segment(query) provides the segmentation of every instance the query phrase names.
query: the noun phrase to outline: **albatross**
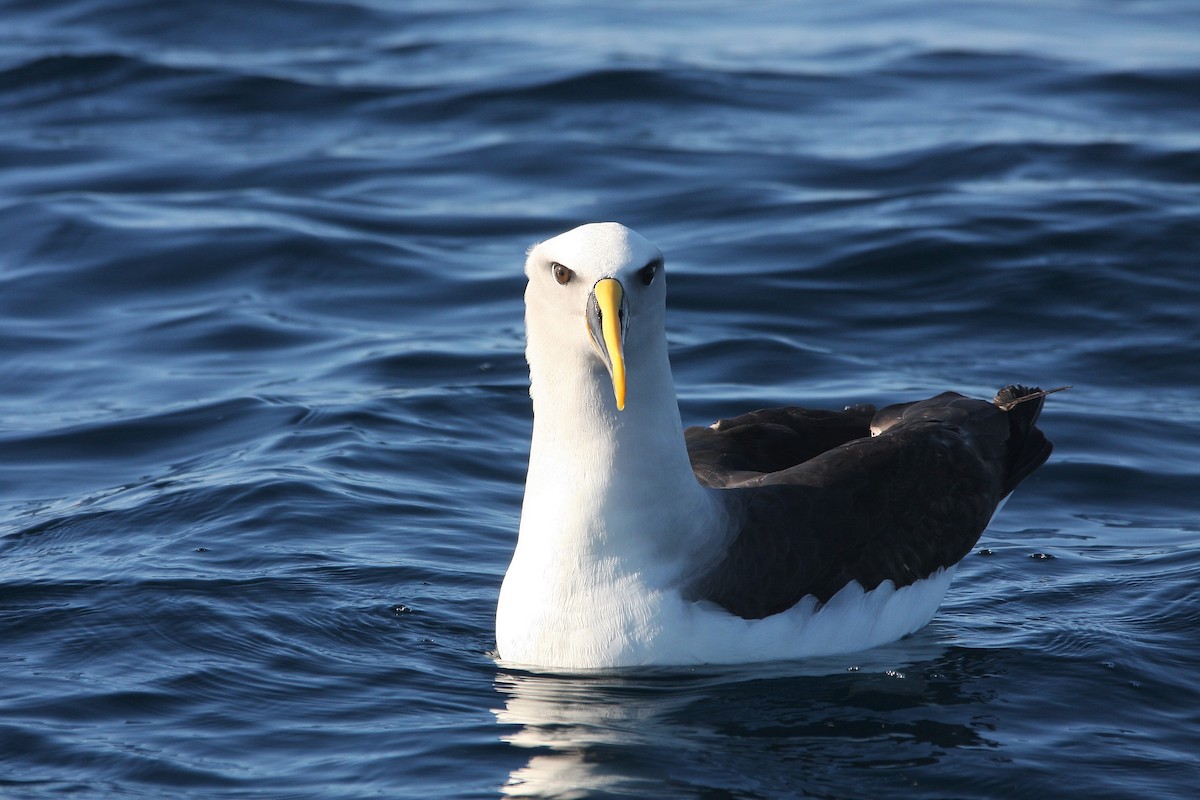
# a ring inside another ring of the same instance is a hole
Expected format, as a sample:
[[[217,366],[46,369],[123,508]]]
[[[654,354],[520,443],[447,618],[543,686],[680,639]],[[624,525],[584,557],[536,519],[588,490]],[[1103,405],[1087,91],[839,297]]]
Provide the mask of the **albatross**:
[[[582,670],[636,666],[746,663],[851,653],[894,641],[925,626],[937,611],[959,562],[974,546],[1000,504],[1051,453],[1051,444],[1035,425],[1047,391],[1010,384],[988,402],[951,393],[877,410],[863,404],[832,411],[787,407],[754,411],[704,427],[683,428],[668,358],[664,256],[637,232],[617,223],[592,223],[534,245],[526,255],[526,339],[534,420],[528,470],[517,543],[499,595],[496,619],[497,652],[502,662],[539,668]]]

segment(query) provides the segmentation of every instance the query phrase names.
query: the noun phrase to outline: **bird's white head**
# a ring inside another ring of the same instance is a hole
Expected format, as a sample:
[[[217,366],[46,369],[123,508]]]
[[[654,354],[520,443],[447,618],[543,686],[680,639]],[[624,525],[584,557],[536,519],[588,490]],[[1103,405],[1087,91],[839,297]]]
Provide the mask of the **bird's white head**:
[[[647,358],[660,349],[665,358],[665,281],[662,252],[638,233],[618,223],[594,223],[581,226],[529,248],[525,270],[529,281],[525,292],[528,353],[536,393],[540,380],[573,387],[580,373],[606,372],[612,387],[611,402],[619,412],[626,407],[627,359]],[[636,397],[637,385],[630,390]]]

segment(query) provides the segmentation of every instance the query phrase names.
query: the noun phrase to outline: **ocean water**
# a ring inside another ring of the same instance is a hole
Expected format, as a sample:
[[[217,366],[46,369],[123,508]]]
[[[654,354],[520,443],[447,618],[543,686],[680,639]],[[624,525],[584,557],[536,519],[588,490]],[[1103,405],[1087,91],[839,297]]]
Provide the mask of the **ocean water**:
[[[0,19],[0,796],[7,798],[633,797],[638,798],[1191,798],[1200,786],[1200,11],[1190,0],[917,3],[541,2],[2,0]],[[493,660],[492,611],[516,533],[530,430],[521,302],[524,248],[584,221],[616,219],[637,228],[668,254],[669,334],[684,423],[698,424],[770,404],[886,403],[951,389],[986,396],[1008,381],[1076,387],[1049,399],[1041,426],[1057,446],[1051,461],[1023,485],[963,564],[939,616],[916,636],[871,653],[804,663],[567,676],[505,670]]]

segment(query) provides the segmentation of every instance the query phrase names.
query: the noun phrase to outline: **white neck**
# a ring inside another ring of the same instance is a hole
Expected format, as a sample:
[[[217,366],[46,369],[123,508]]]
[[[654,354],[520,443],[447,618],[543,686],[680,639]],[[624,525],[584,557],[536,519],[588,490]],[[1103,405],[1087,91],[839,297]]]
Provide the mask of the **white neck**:
[[[539,352],[536,340],[529,342],[534,426],[518,550],[531,546],[569,559],[618,557],[643,559],[641,554],[652,554],[652,563],[664,564],[693,556],[701,542],[680,528],[679,519],[705,518],[696,511],[710,502],[709,493],[697,483],[688,458],[664,338],[637,348],[627,364],[629,389],[625,411],[616,411],[609,374],[591,353]]]
[[[636,662],[658,637],[664,597],[678,597],[677,589],[709,556],[723,528],[713,492],[696,482],[687,453],[663,338],[660,347],[637,347],[638,359],[627,359],[628,390],[625,409],[617,412],[607,371],[590,352],[540,347],[532,336],[529,345],[534,422],[529,468],[517,546],[502,587],[497,608],[497,643],[501,657],[514,662],[561,665]]]

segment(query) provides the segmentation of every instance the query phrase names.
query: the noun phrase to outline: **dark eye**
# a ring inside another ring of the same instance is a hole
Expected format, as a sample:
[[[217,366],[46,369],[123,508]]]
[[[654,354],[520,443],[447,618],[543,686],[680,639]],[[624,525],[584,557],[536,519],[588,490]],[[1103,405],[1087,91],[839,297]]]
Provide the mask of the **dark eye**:
[[[662,265],[661,260],[656,260],[651,262],[641,269],[638,274],[643,285],[648,286],[652,283]]]
[[[574,275],[573,271],[559,263],[555,262],[550,265],[555,279],[561,285],[565,285],[571,280]]]

